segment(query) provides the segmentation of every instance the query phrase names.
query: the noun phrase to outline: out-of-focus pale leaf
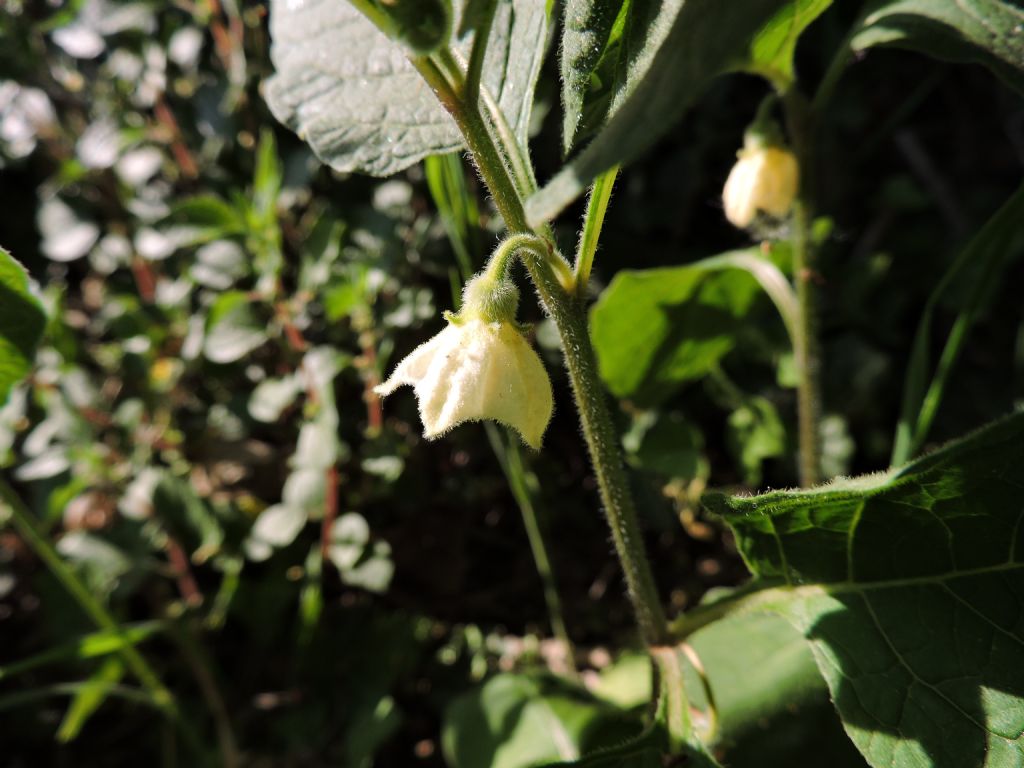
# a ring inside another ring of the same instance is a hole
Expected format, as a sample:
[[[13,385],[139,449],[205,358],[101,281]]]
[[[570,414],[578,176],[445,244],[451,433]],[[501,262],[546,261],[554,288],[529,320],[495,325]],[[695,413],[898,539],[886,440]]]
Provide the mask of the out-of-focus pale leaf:
[[[248,409],[251,416],[258,421],[269,423],[277,421],[281,415],[294,401],[303,388],[302,383],[297,376],[292,375],[281,378],[265,379],[253,391],[249,398]]]
[[[221,294],[214,303],[207,318],[205,338],[203,344],[204,355],[212,362],[224,364],[238,361],[265,342],[267,338],[265,322],[254,308],[252,299],[245,292],[233,291]]]
[[[303,509],[282,504],[278,504],[267,508],[259,516],[251,531],[251,536],[274,547],[283,547],[293,542],[307,521],[307,515]]]
[[[100,228],[94,223],[80,218],[73,209],[57,197],[51,197],[40,204],[37,221],[42,238],[41,249],[44,255],[52,260],[60,262],[70,262],[85,256],[100,237]]]

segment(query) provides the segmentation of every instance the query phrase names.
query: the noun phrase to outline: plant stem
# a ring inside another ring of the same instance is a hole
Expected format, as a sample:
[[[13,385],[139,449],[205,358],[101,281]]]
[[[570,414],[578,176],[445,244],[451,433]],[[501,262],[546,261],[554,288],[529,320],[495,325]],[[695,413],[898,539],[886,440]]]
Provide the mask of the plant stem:
[[[504,442],[497,425],[485,421],[484,426],[489,441],[508,483],[511,492],[520,510],[531,549],[542,584],[543,592],[552,631],[564,648],[569,672],[572,677],[577,677],[574,646],[569,635],[545,538],[529,486],[519,447],[514,440]]]
[[[567,294],[558,281],[547,258],[537,249],[530,249],[524,260],[543,302],[559,330],[568,371],[586,442],[598,482],[601,497],[617,554],[624,570],[628,591],[644,642],[649,646],[661,645],[669,638],[666,621],[649,562],[645,554],[643,540],[622,458],[619,442],[604,395],[587,327],[585,303],[580,297]]]
[[[497,5],[497,0],[487,0],[479,6],[474,33],[474,38],[469,60],[466,70],[465,85],[466,93],[466,104],[472,108],[476,107],[480,95],[482,71],[491,29]]]
[[[509,230],[513,232],[530,232],[518,189],[505,160],[495,143],[490,131],[478,108],[468,108],[465,102],[464,80],[458,79],[451,83],[448,78],[462,77],[450,51],[442,51],[437,57],[446,63],[445,73],[431,59],[419,58],[412,61],[456,122],[466,141],[478,170]]]
[[[801,485],[805,487],[817,484],[820,479],[820,418],[819,353],[817,333],[816,280],[817,276],[814,247],[811,230],[813,220],[811,180],[813,176],[813,142],[812,115],[806,99],[794,88],[790,88],[782,97],[792,145],[798,160],[801,174],[800,190],[793,207],[792,235],[793,267],[798,310],[793,337],[795,362],[799,378],[798,392],[799,475]]]
[[[89,590],[38,529],[25,505],[4,478],[0,477],[0,496],[10,509],[12,522],[20,535],[96,625],[122,641],[118,652],[151,697],[156,706],[172,717],[177,715],[176,705],[172,695],[129,639],[125,637],[121,627],[103,605]]]
[[[644,642],[649,646],[662,645],[669,637],[666,621],[644,547],[618,440],[604,395],[587,327],[585,302],[576,295],[574,285],[560,278],[555,266],[562,260],[548,241],[530,232],[523,204],[504,158],[478,108],[467,108],[457,66],[453,72],[451,54],[449,50],[440,56],[449,61],[443,73],[431,60],[415,59],[414,63],[451,114],[462,132],[480,172],[508,228],[515,234],[527,256],[524,261],[544,305],[558,328],[576,403],[616,551],[624,570],[629,594]],[[456,80],[450,83],[445,73]]]
[[[172,635],[177,642],[185,659],[192,671],[202,696],[213,719],[221,760],[222,768],[238,768],[241,763],[240,756],[226,705],[212,674],[208,660],[197,639],[200,632],[199,624],[191,616],[185,616],[179,625],[172,625],[173,630]]]
[[[589,280],[595,255],[607,208],[619,169],[617,166],[602,174],[595,180],[591,188],[574,266],[576,289],[578,294],[585,294]]]

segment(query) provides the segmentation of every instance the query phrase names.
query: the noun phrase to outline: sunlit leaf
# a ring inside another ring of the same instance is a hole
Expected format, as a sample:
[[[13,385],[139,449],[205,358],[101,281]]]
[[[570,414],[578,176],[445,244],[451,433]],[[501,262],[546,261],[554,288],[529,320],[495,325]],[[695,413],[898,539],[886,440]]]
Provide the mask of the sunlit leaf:
[[[1024,762],[1024,632],[1019,609],[1024,597],[1024,537],[1021,472],[1024,461],[1024,414],[1016,414],[908,466],[880,475],[838,482],[815,490],[776,492],[750,498],[708,494],[705,503],[729,522],[744,559],[757,577],[784,582],[751,598],[761,609],[780,612],[806,636],[849,735],[872,766],[959,768],[966,765],[1000,768]]]
[[[276,72],[265,87],[269,104],[276,117],[308,141],[319,157],[336,169],[386,176],[408,167],[428,155],[453,151],[463,146],[454,122],[410,62],[405,47],[389,39],[349,3],[332,0],[273,0],[271,17],[272,51]],[[498,3],[481,80],[497,101],[520,141],[525,142],[536,80],[544,50],[548,14],[544,0],[504,0]],[[465,54],[468,42],[459,46]]]

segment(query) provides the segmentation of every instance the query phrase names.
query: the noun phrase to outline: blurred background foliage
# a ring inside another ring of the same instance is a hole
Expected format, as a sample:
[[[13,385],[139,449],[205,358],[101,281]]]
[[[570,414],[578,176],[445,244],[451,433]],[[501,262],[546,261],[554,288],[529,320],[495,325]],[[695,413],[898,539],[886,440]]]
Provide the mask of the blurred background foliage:
[[[632,645],[631,616],[598,506],[552,328],[530,300],[521,309],[555,380],[556,414],[540,455],[529,454],[500,430],[469,425],[432,444],[422,441],[412,396],[396,396],[384,409],[370,391],[394,362],[440,328],[440,316],[495,242],[500,226],[474,175],[458,155],[438,157],[386,181],[333,173],[272,119],[260,94],[270,70],[266,5],[222,0],[151,2],[8,0],[0,13],[0,241],[37,280],[49,320],[35,369],[0,408],[0,466],[67,561],[120,622],[179,702],[183,724],[167,725],[120,665],[117,636],[97,631],[50,572],[11,529],[0,531],[0,734],[5,766],[128,766],[144,762],[311,766],[522,766],[621,740],[637,730],[649,684],[643,661],[608,650]],[[752,490],[796,484],[794,374],[785,331],[771,304],[740,270],[694,275],[678,267],[750,243],[726,223],[717,196],[766,86],[753,77],[718,80],[682,126],[618,179],[595,269],[594,339],[617,415],[664,601],[675,613],[746,574],[722,526],[702,513],[696,500],[707,485]],[[966,242],[1016,188],[1024,165],[1024,108],[1018,95],[978,66],[948,66],[905,51],[872,50],[844,76],[821,134],[819,191],[826,470],[831,477],[887,467],[913,335],[931,293]],[[827,741],[839,765],[857,765],[799,639],[779,623],[757,620],[744,630],[761,644],[706,639],[706,667],[718,665],[749,691],[767,666],[792,680],[781,721],[723,707],[723,757],[732,765],[792,765],[792,747]],[[1024,266],[1015,261],[991,292],[951,380],[931,437],[946,441],[1024,402]],[[539,87],[532,146],[542,179],[562,162],[556,64],[550,55]],[[817,83],[857,9],[840,3],[807,32],[797,53],[801,78]],[[644,329],[664,323],[657,365],[643,366],[601,318],[618,314]],[[536,511],[552,563],[536,567],[522,508]],[[961,299],[955,287],[936,307],[936,355]],[[555,232],[568,251],[576,238],[579,204]],[[674,267],[670,280],[619,271]]]

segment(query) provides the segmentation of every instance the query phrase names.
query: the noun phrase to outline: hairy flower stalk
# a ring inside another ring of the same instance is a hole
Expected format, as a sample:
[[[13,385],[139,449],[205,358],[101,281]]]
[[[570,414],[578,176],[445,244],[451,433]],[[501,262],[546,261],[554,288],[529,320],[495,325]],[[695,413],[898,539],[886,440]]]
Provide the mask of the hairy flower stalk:
[[[539,449],[553,410],[552,387],[543,363],[524,337],[514,318],[518,303],[518,289],[504,276],[505,264],[492,263],[492,267],[466,284],[462,310],[456,315],[445,313],[449,326],[416,349],[400,362],[386,382],[375,388],[376,393],[385,397],[402,385],[413,386],[426,439],[435,439],[463,422],[490,419],[515,429],[530,448]]]

